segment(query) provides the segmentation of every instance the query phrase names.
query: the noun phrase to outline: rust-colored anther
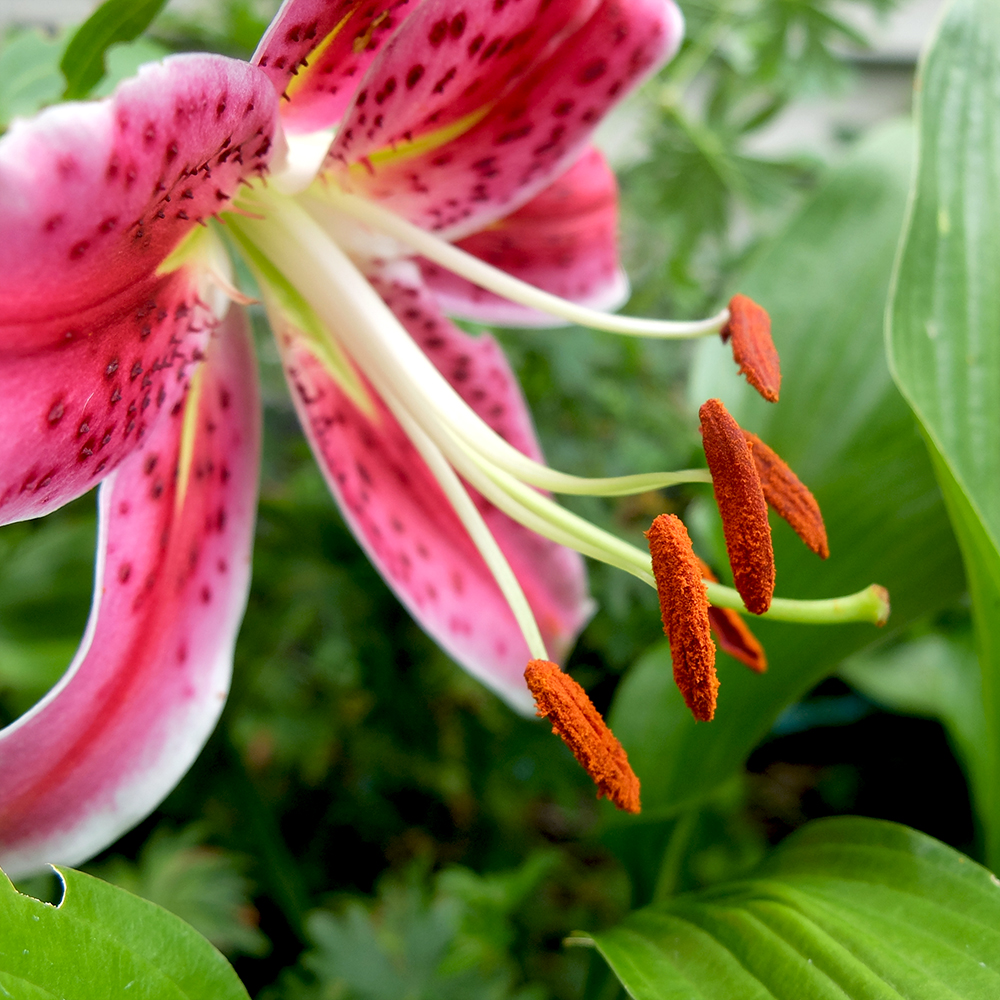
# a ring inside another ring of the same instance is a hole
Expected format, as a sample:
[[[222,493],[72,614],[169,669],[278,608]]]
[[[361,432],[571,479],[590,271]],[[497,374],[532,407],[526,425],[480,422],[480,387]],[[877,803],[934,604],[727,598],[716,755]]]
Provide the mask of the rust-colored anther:
[[[664,631],[669,641],[675,681],[689,709],[697,721],[710,721],[714,715],[719,685],[715,669],[715,647],[711,639],[707,593],[703,580],[700,561],[695,555],[686,529],[680,519],[673,515],[659,515],[646,533],[660,604]]]
[[[775,570],[767,506],[751,451],[742,430],[719,399],[709,399],[699,410],[704,448],[722,521],[729,559],[733,570],[735,586],[749,611],[759,615],[768,610],[773,595]]]
[[[598,798],[608,797],[619,809],[633,813],[640,813],[640,783],[628,762],[626,752],[608,727],[582,687],[554,663],[544,660],[531,660],[525,671],[525,678],[535,700],[538,716],[549,718],[554,732],[560,736],[598,787]]]
[[[744,436],[750,446],[766,502],[790,525],[809,548],[823,559],[828,558],[829,550],[826,531],[819,505],[813,495],[781,458],[767,445],[751,432],[744,430]]]
[[[708,612],[709,622],[717,643],[722,650],[748,667],[755,672],[762,673],[767,670],[767,661],[764,649],[740,616],[735,610],[710,605]],[[705,561],[698,559],[703,579],[717,583],[717,578]]]
[[[737,294],[729,302],[730,320],[720,332],[724,343],[731,338],[734,359],[749,383],[769,402],[778,402],[781,381],[780,360],[772,339],[770,317],[762,307],[746,296]]]

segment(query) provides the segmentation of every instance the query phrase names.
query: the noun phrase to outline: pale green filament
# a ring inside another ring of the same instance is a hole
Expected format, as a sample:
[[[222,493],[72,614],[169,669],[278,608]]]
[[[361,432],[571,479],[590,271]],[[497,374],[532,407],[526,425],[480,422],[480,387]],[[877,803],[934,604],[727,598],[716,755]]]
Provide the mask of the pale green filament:
[[[321,182],[312,187],[305,201],[320,212],[327,206],[348,215],[378,232],[390,236],[448,270],[506,299],[579,325],[611,333],[648,338],[687,339],[718,334],[729,321],[729,309],[724,309],[712,317],[695,321],[671,321],[633,317],[587,308],[536,288],[490,265],[427,231],[416,226],[373,201],[343,192],[333,184]]]
[[[439,449],[405,409],[388,396],[386,402],[435,477],[496,581],[518,624],[533,659],[549,660],[549,656],[533,613],[521,587],[507,560],[475,505],[450,464],[446,460]]]

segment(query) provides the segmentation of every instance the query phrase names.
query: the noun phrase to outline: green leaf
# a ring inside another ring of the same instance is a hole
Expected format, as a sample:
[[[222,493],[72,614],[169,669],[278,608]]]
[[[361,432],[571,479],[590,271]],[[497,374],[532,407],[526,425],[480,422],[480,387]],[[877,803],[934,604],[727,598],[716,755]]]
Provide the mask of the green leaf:
[[[750,620],[769,657],[769,671],[760,677],[721,655],[719,706],[713,723],[695,723],[675,690],[667,643],[654,647],[627,675],[617,694],[610,720],[642,782],[643,815],[652,820],[705,800],[736,771],[782,710],[835,668],[841,659],[954,598],[964,587],[960,561],[930,464],[909,410],[892,383],[882,351],[882,315],[907,192],[911,132],[895,125],[864,145],[847,164],[837,169],[784,235],[758,259],[740,287],[770,310],[784,374],[780,403],[767,404],[737,376],[730,352],[714,340],[703,345],[691,386],[695,401],[720,396],[737,419],[778,451],[817,495],[829,530],[831,557],[821,563],[780,520],[772,518],[779,596],[825,597],[854,592],[875,581],[889,587],[893,608],[889,625],[881,632],[870,625],[806,626]],[[694,531],[700,554],[721,568],[725,551],[712,551],[713,530]],[[707,518],[687,517],[693,529]]]
[[[59,868],[65,888],[62,902],[56,907],[19,893],[4,875],[0,881],[0,994],[22,1000],[52,1000],[58,998],[93,1000],[248,1000],[248,995],[224,957],[186,923],[161,908],[78,871]]]
[[[779,997],[800,1000],[973,1000],[1000,996],[1000,884],[990,872],[932,838],[895,824],[846,816],[809,824],[782,844],[756,877],[688,895],[633,913],[618,927],[590,936],[635,1000],[772,1000]]]
[[[122,42],[130,42],[141,34],[165,5],[167,0],[106,0],[76,32],[67,45],[59,65],[66,80],[65,99],[81,99],[87,97],[106,73],[105,55],[110,46]]]
[[[139,37],[133,41],[115,44],[107,50],[105,59],[107,70],[100,82],[93,90],[91,96],[97,98],[110,96],[122,81],[136,75],[138,68],[144,64],[161,60],[170,54],[170,50],[153,40],[145,37]]]
[[[56,101],[62,92],[63,83],[58,64],[61,47],[60,40],[47,38],[35,30],[25,30],[10,34],[0,47],[0,129],[7,127],[14,116],[27,116],[33,114],[46,104]]]
[[[986,794],[976,803],[986,830],[987,859],[1000,863],[1000,793],[995,778],[1000,764],[1000,429],[1000,230],[995,223],[1000,213],[1000,8],[990,0],[956,0],[945,20],[921,70],[919,164],[908,228],[901,251],[888,328],[888,350],[897,382],[922,424],[964,556],[973,603],[979,649],[986,733],[980,749],[986,779],[978,784]]]

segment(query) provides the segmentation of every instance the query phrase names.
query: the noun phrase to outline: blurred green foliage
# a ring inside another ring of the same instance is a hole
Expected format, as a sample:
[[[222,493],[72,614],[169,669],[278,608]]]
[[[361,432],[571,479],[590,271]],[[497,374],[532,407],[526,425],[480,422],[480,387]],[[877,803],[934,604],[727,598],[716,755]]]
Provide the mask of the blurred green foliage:
[[[134,862],[117,855],[89,868],[90,873],[155,903],[183,918],[225,954],[263,955],[269,950],[269,942],[257,927],[258,914],[249,897],[251,885],[244,873],[248,860],[236,853],[204,845],[204,830],[197,824],[175,832],[161,824],[148,839]]]
[[[517,934],[510,916],[527,902],[545,876],[559,861],[556,851],[536,852],[517,868],[484,877],[462,867],[450,867],[432,875],[420,864],[381,880],[374,901],[367,905],[352,899],[336,911],[325,909],[312,912],[307,927],[312,946],[302,959],[302,968],[285,975],[275,992],[265,991],[263,998],[297,1000],[396,1000],[401,996],[417,1000],[461,1000],[470,996],[487,1000],[542,1000],[545,994],[539,986],[513,987],[519,977],[510,953]]]

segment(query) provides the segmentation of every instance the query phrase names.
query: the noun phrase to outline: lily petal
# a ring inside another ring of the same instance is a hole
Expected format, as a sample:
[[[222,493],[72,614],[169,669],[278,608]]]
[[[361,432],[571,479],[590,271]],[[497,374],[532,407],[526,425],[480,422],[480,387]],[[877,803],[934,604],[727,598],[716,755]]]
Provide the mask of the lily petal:
[[[85,492],[139,445],[177,379],[204,348],[207,321],[196,268],[183,266],[165,274],[164,261],[198,222],[225,207],[241,180],[266,169],[273,145],[277,99],[265,75],[243,63],[217,56],[184,56],[146,67],[105,102],[56,106],[29,121],[17,121],[0,143],[0,349],[0,414],[5,432],[0,442],[0,522],[37,516]]]
[[[233,647],[247,596],[259,457],[259,406],[253,357],[247,332],[236,311],[212,337],[206,361],[175,393],[176,402],[148,434],[141,449],[123,461],[102,486],[94,605],[81,648],[65,676],[41,702],[0,734],[0,865],[11,875],[33,872],[47,862],[78,864],[112,842],[151,811],[187,770],[215,725],[228,689]]]
[[[271,80],[275,88],[286,100],[282,107],[282,122],[289,133],[302,133],[331,127],[339,121],[355,94],[361,80],[384,43],[423,0],[371,0],[363,5],[354,0],[285,0],[260,42],[252,60]]]
[[[443,83],[447,103],[428,115],[420,103],[408,99],[407,79],[424,44],[434,37],[417,35],[417,27],[433,8],[425,3],[376,59],[331,148],[327,164],[346,188],[379,200],[414,223],[450,239],[459,239],[520,208],[579,156],[600,118],[678,48],[683,21],[672,0],[601,0],[596,9],[578,2],[568,6],[570,18],[594,9],[584,24],[566,35],[554,26],[565,18],[567,4],[542,4],[542,11],[523,3],[504,6],[537,24],[539,33],[550,30],[553,42],[543,46],[535,33],[495,80],[490,66],[517,36],[494,36],[487,25],[473,36],[468,26],[453,42],[450,21],[440,50],[448,52],[456,75]],[[460,71],[470,75],[466,87],[453,86]],[[446,79],[452,66],[431,87]]]
[[[524,665],[531,657],[516,621],[491,574],[434,477],[388,409],[369,386],[363,402],[352,385],[347,389],[315,347],[315,334],[302,331],[271,294],[267,300],[296,408],[331,490],[353,532],[380,573],[420,625],[462,666],[526,715],[534,708],[523,677]],[[406,262],[391,265],[372,277],[373,284],[434,362],[472,406],[514,445],[533,457],[541,456],[521,392],[504,356],[492,338],[472,338],[456,328],[438,310],[432,296],[421,286],[416,266]],[[553,657],[563,656],[592,612],[581,558],[519,526],[473,493],[474,499],[519,580]]]
[[[597,8],[601,0],[544,0],[540,3],[470,3],[466,0],[427,0],[389,41],[366,74],[339,133],[332,153],[346,161],[359,161],[379,151],[407,145],[413,138],[463,133],[505,95],[513,90],[526,71],[544,61],[563,41],[584,25]]]
[[[619,264],[617,183],[602,154],[592,146],[560,177],[514,213],[456,243],[461,248],[492,265],[540,289],[591,308],[610,310],[622,304],[628,296],[628,282]],[[427,260],[419,261],[424,278],[446,313],[489,324],[512,326],[553,326],[563,321],[504,299]]]

